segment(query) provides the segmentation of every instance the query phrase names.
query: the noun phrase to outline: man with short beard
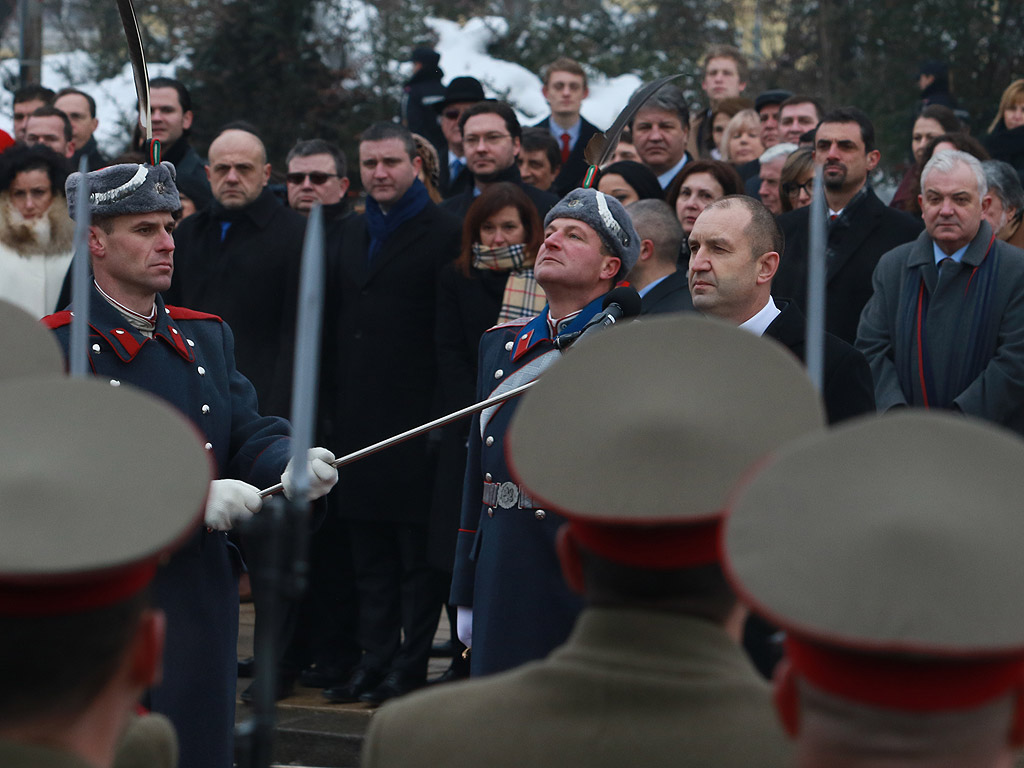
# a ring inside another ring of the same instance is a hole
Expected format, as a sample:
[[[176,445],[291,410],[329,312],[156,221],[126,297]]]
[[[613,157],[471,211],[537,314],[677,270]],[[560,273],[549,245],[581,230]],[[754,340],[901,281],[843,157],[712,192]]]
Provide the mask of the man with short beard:
[[[478,194],[492,184],[504,181],[512,182],[520,186],[537,208],[539,215],[543,218],[559,199],[551,192],[545,192],[523,182],[516,161],[521,149],[521,126],[512,108],[506,102],[486,101],[475,104],[463,112],[459,124],[468,169],[473,177],[473,185],[463,192],[443,202],[440,207],[462,219]]]
[[[908,214],[887,207],[873,192],[867,176],[879,164],[880,152],[875,148],[874,127],[867,115],[855,107],[842,107],[826,114],[816,130],[814,162],[824,166],[825,197],[829,215],[826,260],[826,330],[851,344],[855,341],[861,311],[872,294],[872,273],[883,253],[915,238],[922,228],[922,224]],[[778,221],[785,235],[786,251],[775,280],[774,291],[780,296],[792,299],[806,310],[810,206],[781,215]]]

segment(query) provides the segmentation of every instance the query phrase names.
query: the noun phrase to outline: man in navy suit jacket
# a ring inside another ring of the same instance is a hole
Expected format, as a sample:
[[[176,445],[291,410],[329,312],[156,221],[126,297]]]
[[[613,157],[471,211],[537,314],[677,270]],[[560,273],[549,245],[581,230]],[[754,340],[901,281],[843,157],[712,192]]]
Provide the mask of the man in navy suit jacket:
[[[581,116],[580,112],[583,100],[589,95],[587,76],[580,64],[572,59],[561,57],[545,67],[542,73],[544,83],[542,91],[551,109],[551,114],[533,127],[548,129],[559,145],[562,155],[561,169],[551,188],[557,195],[564,195],[579,186],[588,167],[584,154],[586,146],[592,136],[600,130]]]

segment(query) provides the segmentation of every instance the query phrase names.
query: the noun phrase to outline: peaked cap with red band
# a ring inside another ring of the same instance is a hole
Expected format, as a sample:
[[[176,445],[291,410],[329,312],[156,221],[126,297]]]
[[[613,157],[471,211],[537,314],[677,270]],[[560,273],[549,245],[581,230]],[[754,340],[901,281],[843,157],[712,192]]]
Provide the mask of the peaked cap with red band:
[[[1020,514],[1024,490],[1024,440],[998,427],[949,414],[911,412],[856,420],[827,433],[797,440],[741,489],[723,527],[724,565],[735,590],[753,609],[787,630],[786,650],[794,673],[828,693],[870,706],[909,711],[955,710],[979,705],[1024,684],[1024,613],[1018,609],[1024,586],[1024,515]]]
[[[196,430],[165,402],[127,385],[115,388],[98,381],[48,376],[13,379],[0,384],[0,452],[4,457],[0,469],[0,616],[56,615],[97,608],[119,602],[146,587],[160,559],[192,532],[201,515],[212,469]]]
[[[616,326],[576,346],[542,376],[518,406],[507,437],[511,470],[541,507],[554,509],[569,518],[572,533],[580,543],[605,558],[628,565],[666,570],[718,561],[718,523],[734,486],[762,459],[791,438],[823,429],[824,417],[820,399],[795,357],[774,342],[725,324],[692,314]]]

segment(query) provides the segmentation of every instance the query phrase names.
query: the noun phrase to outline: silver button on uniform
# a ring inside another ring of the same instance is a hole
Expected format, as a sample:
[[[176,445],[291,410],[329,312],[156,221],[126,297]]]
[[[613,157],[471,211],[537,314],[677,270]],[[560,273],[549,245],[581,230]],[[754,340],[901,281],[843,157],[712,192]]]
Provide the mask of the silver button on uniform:
[[[200,376],[205,376],[206,371],[204,367],[202,366],[198,366],[197,370]]]
[[[503,375],[503,370],[501,369],[497,369],[494,374],[494,378],[496,379],[500,379]]]
[[[506,351],[510,351],[513,349],[514,343],[513,341],[508,341],[505,345],[505,349]]]
[[[493,518],[494,514],[494,509],[489,507],[487,511],[488,516],[489,518]]]
[[[535,518],[538,520],[544,520],[546,516],[546,511],[539,509],[535,511]]]
[[[101,349],[100,345],[96,344],[92,344],[92,351],[95,353],[100,353]]]
[[[206,404],[203,404],[201,410],[203,414],[208,414],[210,411],[210,406]]]
[[[111,386],[118,387],[120,386],[120,381],[115,379],[111,379],[110,382]]]
[[[486,473],[485,475],[485,479],[487,482],[491,482],[492,481],[492,477],[491,473]]]
[[[494,441],[494,440],[493,436],[488,436],[485,440],[485,445],[489,447],[493,445]]]
[[[212,450],[213,446],[212,447],[212,443],[208,442],[204,446],[207,451],[208,451]]]

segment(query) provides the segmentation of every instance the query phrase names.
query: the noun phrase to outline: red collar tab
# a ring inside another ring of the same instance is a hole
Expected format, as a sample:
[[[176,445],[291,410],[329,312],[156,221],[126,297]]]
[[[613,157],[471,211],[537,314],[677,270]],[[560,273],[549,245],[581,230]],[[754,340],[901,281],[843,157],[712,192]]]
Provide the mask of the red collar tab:
[[[193,351],[186,343],[183,333],[168,319],[166,325],[158,324],[157,328],[154,333],[154,338],[159,337],[171,345],[182,358],[188,362],[194,362],[195,358]]]
[[[786,653],[795,671],[813,685],[831,694],[871,706],[913,712],[929,712],[972,708],[997,698],[1016,686],[1024,685],[1024,654],[988,659],[917,658],[886,656],[875,653],[840,649],[811,642],[790,633],[784,642]]]
[[[718,543],[720,519],[690,524],[666,525],[643,525],[594,522],[589,520],[569,519],[570,530],[579,543],[599,556],[622,565],[648,569],[667,570],[700,566],[719,562]]]
[[[0,580],[0,616],[53,616],[87,611],[109,606],[127,599],[139,592],[151,582],[155,574],[157,565],[156,557],[118,569],[97,574],[75,574],[55,579],[49,579],[44,583],[34,580]]]
[[[530,329],[519,336],[512,354],[512,360],[515,361],[531,347],[531,340],[534,334],[534,330]]]

